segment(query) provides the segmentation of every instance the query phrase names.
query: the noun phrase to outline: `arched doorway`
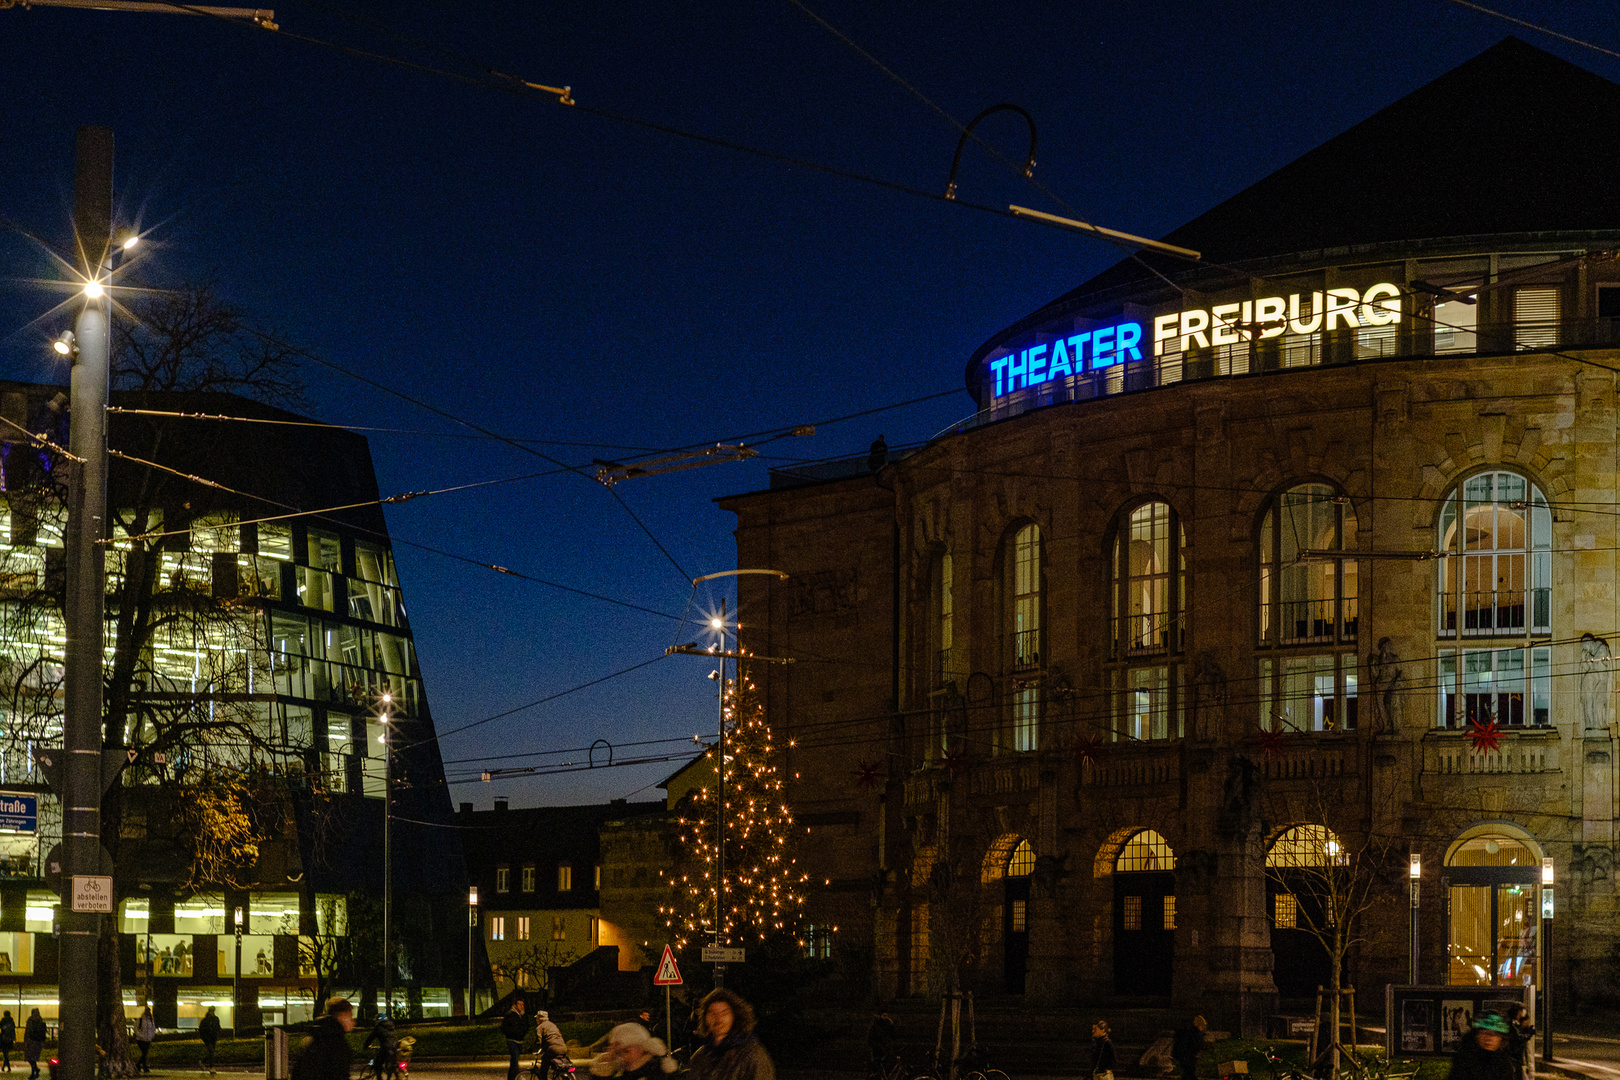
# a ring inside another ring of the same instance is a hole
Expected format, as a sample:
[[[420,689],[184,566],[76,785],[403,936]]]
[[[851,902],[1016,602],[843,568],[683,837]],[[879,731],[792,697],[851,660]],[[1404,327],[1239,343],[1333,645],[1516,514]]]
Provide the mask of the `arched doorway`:
[[[1541,878],[1541,850],[1532,837],[1508,825],[1489,825],[1467,831],[1449,849],[1443,874],[1446,887],[1448,951],[1447,980],[1451,985],[1516,986],[1539,983],[1539,943],[1538,888]]]
[[[1175,918],[1174,854],[1160,833],[1150,830],[1139,830],[1123,843],[1113,865],[1114,990],[1119,994],[1169,996],[1172,986]]]
[[[1005,991],[1009,994],[1019,995],[1024,994],[1029,950],[1028,909],[1031,879],[1035,862],[1035,855],[1027,839],[1020,839],[1009,857],[1005,867],[1003,917],[1004,969]]]
[[[1321,881],[1319,870],[1340,850],[1338,837],[1323,825],[1301,824],[1282,829],[1268,848],[1265,860],[1268,904],[1271,916],[1271,945],[1274,957],[1273,978],[1281,997],[1310,997],[1318,987],[1331,984],[1331,959],[1327,948],[1311,928],[1322,925],[1323,889],[1315,886]]]

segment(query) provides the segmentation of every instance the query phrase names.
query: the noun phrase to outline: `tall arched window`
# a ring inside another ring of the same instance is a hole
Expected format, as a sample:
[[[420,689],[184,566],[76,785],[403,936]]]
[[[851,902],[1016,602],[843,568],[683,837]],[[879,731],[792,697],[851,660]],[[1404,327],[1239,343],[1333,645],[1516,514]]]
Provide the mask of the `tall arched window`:
[[[1008,554],[1006,585],[1007,608],[1006,617],[1010,635],[1009,647],[1010,669],[1015,672],[1032,672],[1042,667],[1044,651],[1042,623],[1043,554],[1041,531],[1036,524],[1025,524],[1014,534]],[[1038,750],[1041,706],[1040,684],[1038,678],[1028,677],[1016,681],[1011,703],[1012,711],[1010,730],[998,728],[992,747],[994,752]]]
[[[1113,865],[1114,902],[1113,919],[1114,941],[1114,986],[1116,993],[1163,995],[1170,993],[1173,977],[1174,932],[1176,924],[1175,855],[1163,836],[1153,830],[1143,830],[1130,837],[1122,847]]]
[[[1550,634],[1552,513],[1540,488],[1518,474],[1497,470],[1469,477],[1444,501],[1438,520],[1438,635],[1442,640],[1498,638],[1483,648],[1439,648],[1438,724],[1458,728],[1470,722],[1518,725],[1549,725],[1551,696],[1550,647],[1530,645],[1525,639]],[[1519,639],[1516,647],[1501,639]]]
[[[1327,925],[1326,915],[1338,887],[1325,869],[1346,857],[1340,839],[1322,824],[1304,823],[1287,828],[1275,837],[1265,856],[1266,884],[1271,915],[1271,941],[1274,958],[1273,976],[1280,992],[1296,997],[1308,995],[1313,988],[1331,981],[1331,958],[1317,931]]]
[[[1278,495],[1262,519],[1259,546],[1259,639],[1265,653],[1258,660],[1259,721],[1262,730],[1291,733],[1353,730],[1357,725],[1357,658],[1354,649],[1359,622],[1357,562],[1335,553],[1354,551],[1358,523],[1350,501],[1326,484],[1305,484]]]
[[[1183,734],[1180,665],[1169,660],[1182,652],[1185,635],[1185,535],[1177,516],[1167,503],[1155,500],[1138,506],[1126,516],[1115,536],[1111,563],[1112,631],[1112,657],[1119,665],[1109,674],[1112,679],[1116,738],[1139,739],[1177,738]]]

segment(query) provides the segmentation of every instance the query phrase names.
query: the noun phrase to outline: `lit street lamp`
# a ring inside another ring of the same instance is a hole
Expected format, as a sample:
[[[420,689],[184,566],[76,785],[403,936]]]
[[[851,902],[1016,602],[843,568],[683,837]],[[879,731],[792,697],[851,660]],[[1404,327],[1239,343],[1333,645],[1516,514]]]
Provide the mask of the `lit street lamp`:
[[[1409,858],[1410,905],[1409,914],[1409,946],[1410,950],[1409,971],[1409,984],[1414,986],[1418,985],[1419,955],[1419,931],[1418,926],[1422,855],[1418,852],[1411,852]]]
[[[1542,1041],[1543,1061],[1550,1065],[1553,1061],[1553,1018],[1550,1006],[1552,971],[1554,899],[1554,859],[1545,856],[1542,861],[1542,928],[1543,954],[1541,960],[1541,986],[1538,999],[1540,1015],[1536,1019]]]
[[[469,917],[468,936],[467,973],[464,1012],[469,1021],[473,1016],[475,1010],[473,985],[474,963],[474,935],[477,924],[478,890],[476,886],[470,886],[468,894]]]
[[[232,1030],[232,1038],[238,1037],[239,1031],[238,1015],[241,997],[240,990],[241,967],[242,961],[243,907],[236,906],[234,912],[235,960],[233,969]]]

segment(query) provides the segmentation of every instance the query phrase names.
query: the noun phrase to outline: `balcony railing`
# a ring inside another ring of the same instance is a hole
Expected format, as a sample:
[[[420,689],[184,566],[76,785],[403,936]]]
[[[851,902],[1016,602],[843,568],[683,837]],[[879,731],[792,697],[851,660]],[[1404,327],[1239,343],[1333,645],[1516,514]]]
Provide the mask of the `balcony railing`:
[[[1012,650],[1013,670],[1027,670],[1041,666],[1042,641],[1040,629],[1012,632]]]

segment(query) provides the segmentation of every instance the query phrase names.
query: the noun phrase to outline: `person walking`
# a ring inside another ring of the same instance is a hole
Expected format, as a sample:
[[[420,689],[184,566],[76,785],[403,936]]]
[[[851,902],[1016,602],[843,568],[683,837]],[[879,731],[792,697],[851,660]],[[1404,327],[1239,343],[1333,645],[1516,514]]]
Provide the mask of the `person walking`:
[[[16,1040],[16,1024],[9,1010],[5,1010],[3,1017],[0,1017],[0,1071],[11,1072],[10,1054],[13,1050]]]
[[[566,1043],[557,1025],[549,1019],[549,1013],[545,1010],[536,1010],[535,1020],[537,1043],[537,1053],[542,1062],[543,1076],[548,1077],[553,1076],[553,1069],[564,1075],[572,1066]]]
[[[1474,1018],[1470,1032],[1463,1037],[1453,1055],[1450,1080],[1513,1080],[1513,1067],[1505,1044],[1509,1031],[1508,1022],[1497,1014],[1485,1014]]]
[[[1106,1021],[1099,1019],[1092,1024],[1093,1053],[1091,1073],[1092,1080],[1112,1080],[1117,1061],[1115,1048],[1110,1036],[1110,1028]]]
[[[204,1053],[203,1062],[212,1076],[216,1071],[216,1060],[217,1044],[221,1031],[221,1023],[216,1012],[216,1007],[210,1006],[199,1024],[199,1034],[204,1045]]]
[[[302,1043],[292,1064],[290,1080],[349,1080],[353,1055],[346,1036],[355,1026],[352,1005],[347,998],[331,998],[326,1003],[323,1016],[317,1023],[311,1036]]]
[[[667,1055],[667,1049],[663,1041],[652,1035],[642,1024],[632,1022],[616,1026],[609,1034],[607,1049],[591,1062],[590,1071],[596,1077],[618,1077],[622,1080],[663,1080],[663,1074],[672,1073],[678,1068],[675,1060]]]
[[[1525,1080],[1531,1073],[1529,1066],[1529,1050],[1530,1042],[1536,1034],[1536,1029],[1531,1021],[1529,1011],[1524,1005],[1516,1003],[1509,1008],[1508,1017],[1508,1031],[1506,1041],[1508,1055],[1513,1067],[1515,1080]]]
[[[1193,1017],[1187,1026],[1176,1030],[1173,1041],[1172,1055],[1180,1068],[1182,1080],[1196,1080],[1198,1058],[1203,1050],[1207,1040],[1208,1023],[1204,1017],[1199,1015]]]
[[[690,1069],[692,1080],[775,1080],[774,1067],[769,1056],[754,1034],[754,1016],[752,1008],[739,996],[726,988],[716,988],[705,997],[700,1006],[700,1033],[704,1041],[691,1060]]]
[[[156,1033],[155,1019],[150,1006],[146,1006],[135,1026],[135,1038],[140,1054],[135,1071],[150,1074],[151,1070],[148,1061],[148,1054]]]
[[[500,1029],[506,1041],[509,1054],[508,1080],[516,1080],[520,1066],[519,1059],[527,1035],[528,1025],[524,1015],[524,999],[515,996],[513,1002],[501,1022]]]
[[[24,1026],[24,1055],[31,1067],[30,1080],[37,1080],[40,1075],[38,1060],[42,1052],[47,1036],[46,1025],[37,1008],[33,1008]]]

